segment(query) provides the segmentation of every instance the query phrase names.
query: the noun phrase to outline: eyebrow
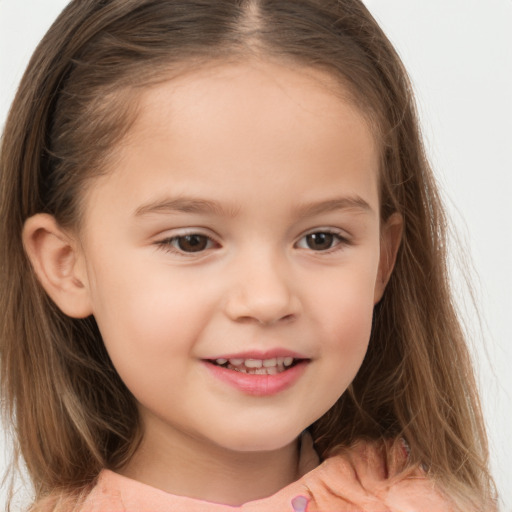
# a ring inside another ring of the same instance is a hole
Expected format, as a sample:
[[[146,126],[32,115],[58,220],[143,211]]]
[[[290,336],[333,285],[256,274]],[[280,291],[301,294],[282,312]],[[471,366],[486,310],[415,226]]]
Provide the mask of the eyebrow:
[[[371,213],[373,210],[367,201],[366,201],[359,196],[352,196],[348,197],[341,197],[319,202],[304,204],[298,207],[297,212],[298,216],[302,218],[305,217],[319,215],[321,214],[339,210],[353,210],[360,211],[363,213]]]
[[[189,197],[179,197],[177,198],[166,198],[161,200],[157,200],[139,207],[135,212],[135,216],[143,216],[149,214],[159,213],[164,214],[185,213],[206,214],[214,214],[220,216],[236,216],[238,208],[231,206],[227,209],[218,201]],[[358,210],[362,212],[373,212],[372,208],[365,200],[358,196],[344,197],[335,198],[324,201],[302,204],[295,211],[296,215],[301,218],[323,214],[338,210]]]
[[[166,198],[161,200],[157,200],[137,208],[135,212],[135,216],[141,216],[154,213],[170,214],[175,213],[213,214],[221,216],[232,216],[236,214],[234,207],[227,210],[220,203],[216,201],[190,197],[180,197],[176,198]]]

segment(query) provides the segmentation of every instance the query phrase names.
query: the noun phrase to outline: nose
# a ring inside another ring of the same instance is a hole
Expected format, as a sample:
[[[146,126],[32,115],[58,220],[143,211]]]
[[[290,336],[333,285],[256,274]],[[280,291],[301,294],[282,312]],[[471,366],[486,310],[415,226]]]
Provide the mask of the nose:
[[[243,264],[237,265],[233,277],[225,306],[227,316],[232,320],[238,322],[252,322],[269,325],[285,321],[290,321],[296,318],[300,311],[300,302],[292,281],[292,277],[285,261],[280,260],[276,257],[267,256],[260,254],[244,260]]]

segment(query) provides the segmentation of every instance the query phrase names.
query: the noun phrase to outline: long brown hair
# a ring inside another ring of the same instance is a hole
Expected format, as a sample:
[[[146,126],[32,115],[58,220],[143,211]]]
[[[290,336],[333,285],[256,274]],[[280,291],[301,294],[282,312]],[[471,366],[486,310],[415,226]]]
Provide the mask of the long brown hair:
[[[79,224],[81,191],[104,169],[106,160],[136,117],[137,94],[142,87],[208,61],[243,58],[249,55],[278,59],[328,71],[341,82],[370,123],[381,148],[381,218],[398,211],[404,218],[404,231],[395,269],[382,300],[375,308],[373,328],[368,353],[356,378],[332,409],[310,427],[317,448],[323,457],[336,446],[346,446],[358,438],[406,437],[411,447],[411,464],[422,463],[456,500],[484,509],[492,500],[493,484],[488,469],[487,444],[474,378],[464,336],[452,301],[446,262],[446,219],[421,140],[410,83],[398,55],[360,0],[74,0],[62,13],[37,48],[25,74],[7,120],[0,155],[0,344],[2,393],[5,412],[35,488],[36,505],[49,496],[77,496],[86,491],[102,468],[118,468],[130,458],[141,437],[135,401],[112,366],[93,317],[80,320],[68,318],[50,300],[36,279],[22,247],[21,234],[25,220],[38,212],[51,213],[63,227]]]

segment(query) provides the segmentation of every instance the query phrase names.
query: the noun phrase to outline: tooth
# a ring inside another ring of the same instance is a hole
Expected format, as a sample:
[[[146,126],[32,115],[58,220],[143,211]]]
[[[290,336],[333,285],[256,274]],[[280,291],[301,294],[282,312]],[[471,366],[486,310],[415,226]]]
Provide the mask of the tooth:
[[[230,364],[234,366],[239,366],[243,364],[244,363],[244,359],[240,358],[235,358],[233,359],[229,359]]]
[[[271,359],[269,359],[263,360],[263,366],[267,368],[270,367],[275,367],[277,364],[277,359],[275,358]]]
[[[267,369],[263,368],[256,368],[253,373],[259,375],[266,375],[267,373]]]
[[[283,357],[278,357],[277,360],[277,364],[280,366],[282,366],[285,358]]]
[[[245,362],[245,366],[248,368],[260,368],[264,365],[263,364],[262,360],[254,359],[246,359]]]
[[[266,373],[269,375],[274,375],[278,373],[278,370],[276,366],[272,366],[274,367],[267,367],[266,369]]]
[[[217,360],[216,358],[216,363],[219,365],[225,365],[223,364],[227,363],[227,359],[222,358],[218,358]]]
[[[293,357],[285,357],[283,362],[284,366],[291,366],[292,362],[293,364]]]

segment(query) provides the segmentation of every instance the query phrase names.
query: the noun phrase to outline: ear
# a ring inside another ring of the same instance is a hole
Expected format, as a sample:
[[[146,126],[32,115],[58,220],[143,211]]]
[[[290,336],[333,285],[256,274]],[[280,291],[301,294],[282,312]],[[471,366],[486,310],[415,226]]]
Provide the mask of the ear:
[[[394,213],[388,219],[381,228],[380,253],[379,267],[375,286],[374,297],[374,304],[377,304],[381,299],[384,293],[387,284],[391,276],[395,263],[397,254],[402,237],[403,227],[403,217],[398,213]]]
[[[62,312],[71,317],[78,318],[84,318],[92,314],[92,310],[89,298],[84,261],[76,239],[69,233],[60,227],[53,216],[46,214],[38,214],[26,220],[22,235],[24,247],[38,279],[45,290]]]

